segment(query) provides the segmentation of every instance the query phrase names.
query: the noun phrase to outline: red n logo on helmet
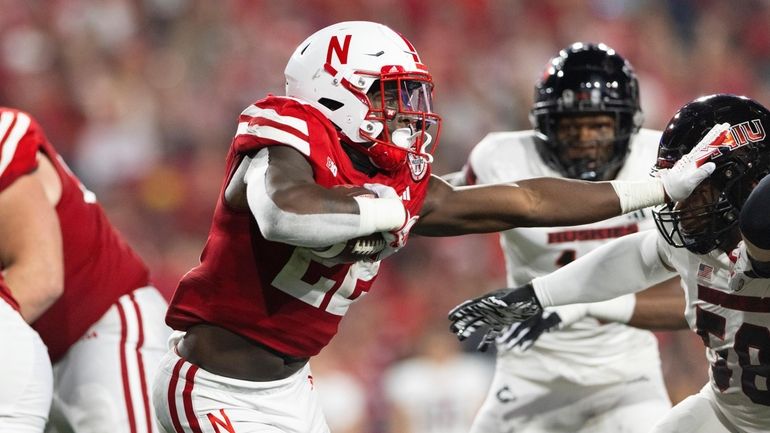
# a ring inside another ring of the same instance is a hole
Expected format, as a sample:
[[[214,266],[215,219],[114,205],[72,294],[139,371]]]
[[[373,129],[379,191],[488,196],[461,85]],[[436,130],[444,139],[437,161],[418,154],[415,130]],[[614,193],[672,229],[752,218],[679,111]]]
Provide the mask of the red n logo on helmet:
[[[327,52],[326,63],[331,65],[332,57],[333,52],[339,61],[339,63],[343,65],[347,63],[348,53],[350,47],[350,43],[352,35],[345,35],[344,43],[340,44],[339,38],[335,35],[330,39]]]

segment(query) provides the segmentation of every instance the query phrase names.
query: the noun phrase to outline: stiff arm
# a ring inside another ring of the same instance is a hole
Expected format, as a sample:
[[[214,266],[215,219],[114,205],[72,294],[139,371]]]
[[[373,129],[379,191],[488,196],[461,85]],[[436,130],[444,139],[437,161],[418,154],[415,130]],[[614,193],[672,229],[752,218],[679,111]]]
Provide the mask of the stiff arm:
[[[635,293],[662,282],[677,275],[675,271],[664,263],[658,250],[658,240],[657,231],[649,230],[618,238],[594,250],[575,261],[546,276],[535,278],[532,282],[535,294],[542,307],[602,301],[631,293]]]

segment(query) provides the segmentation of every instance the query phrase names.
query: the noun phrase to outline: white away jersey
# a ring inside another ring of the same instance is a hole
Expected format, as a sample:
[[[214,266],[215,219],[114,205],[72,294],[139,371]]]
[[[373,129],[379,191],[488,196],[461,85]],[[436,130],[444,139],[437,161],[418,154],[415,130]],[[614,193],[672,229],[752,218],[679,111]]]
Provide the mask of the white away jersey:
[[[741,276],[741,268],[746,262],[745,246],[741,243],[730,255],[717,251],[704,255],[692,254],[683,248],[674,249],[660,239],[658,243],[661,254],[681,276],[686,295],[686,318],[691,329],[702,338],[706,347],[706,355],[710,365],[709,377],[716,404],[724,416],[741,432],[754,433],[770,431],[770,312],[770,279],[754,279],[743,276],[742,283],[730,286],[730,280]]]
[[[635,379],[652,366],[660,364],[657,341],[652,333],[616,323],[602,325],[594,318],[585,318],[560,331],[543,334],[533,347],[523,353],[517,349],[500,355],[498,362],[511,364],[510,371],[519,371],[531,378],[546,380],[559,376],[584,385],[603,384]],[[536,277],[548,274],[614,238],[644,230],[655,229],[650,210],[645,209],[596,223],[572,227],[530,228],[518,228],[501,233],[501,244],[506,260],[508,286],[512,288],[527,283]],[[533,131],[491,133],[476,146],[469,157],[469,167],[479,184],[506,182],[538,177],[562,177],[559,173],[547,166],[537,152]],[[661,132],[643,129],[633,138],[627,160],[617,176],[618,180],[647,179],[655,160]]]

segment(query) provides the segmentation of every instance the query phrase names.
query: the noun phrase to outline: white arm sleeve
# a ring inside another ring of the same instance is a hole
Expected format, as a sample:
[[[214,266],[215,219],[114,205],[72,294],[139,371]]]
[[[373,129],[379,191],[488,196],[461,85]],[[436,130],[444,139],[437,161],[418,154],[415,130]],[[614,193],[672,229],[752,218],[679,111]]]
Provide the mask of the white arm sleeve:
[[[387,198],[369,198],[355,197],[360,209],[360,214],[329,213],[323,214],[300,214],[284,211],[275,204],[267,192],[265,179],[268,166],[268,149],[261,149],[251,161],[244,178],[247,188],[247,199],[249,207],[256,220],[261,233],[265,239],[297,246],[315,248],[326,247],[358,237],[377,232],[397,229],[404,223],[405,213],[403,205],[399,199]]]
[[[537,297],[543,307],[578,303],[595,302],[607,300],[630,293],[635,293],[672,277],[677,274],[665,268],[659,256],[656,230],[647,230],[614,240],[592,251],[585,256],[546,276],[535,278],[532,282]]]

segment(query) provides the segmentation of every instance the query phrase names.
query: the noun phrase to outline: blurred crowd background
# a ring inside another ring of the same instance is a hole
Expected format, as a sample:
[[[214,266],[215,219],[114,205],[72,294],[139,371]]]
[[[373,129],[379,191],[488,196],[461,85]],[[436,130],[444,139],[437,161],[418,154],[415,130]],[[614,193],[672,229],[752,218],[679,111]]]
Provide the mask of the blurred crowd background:
[[[662,128],[677,108],[698,95],[725,92],[748,95],[770,105],[770,2],[759,0],[729,2],[714,0],[303,0],[0,0],[0,104],[27,110],[39,119],[55,146],[103,204],[111,218],[151,266],[157,286],[169,296],[181,275],[197,263],[224,174],[224,159],[241,109],[268,93],[283,94],[283,68],[296,45],[317,29],[338,21],[363,19],[386,23],[409,38],[434,76],[436,109],[445,119],[433,171],[440,174],[460,169],[470,149],[490,131],[530,128],[527,116],[532,100],[533,86],[547,60],[573,41],[604,42],[631,61],[639,75],[646,128]],[[411,239],[409,247],[385,264],[379,285],[346,316],[340,333],[314,364],[320,387],[329,391],[327,414],[339,431],[404,431],[386,397],[395,393],[393,366],[404,359],[481,360],[490,375],[493,357],[470,354],[472,347],[461,347],[447,331],[446,312],[458,302],[504,284],[504,270],[495,235],[442,239]],[[707,381],[702,343],[688,331],[659,334],[668,386],[674,403],[699,388]],[[438,396],[452,376],[422,386]],[[471,415],[480,399],[464,389],[464,403]],[[487,383],[488,377],[469,367],[466,381]],[[430,415],[447,421],[451,403],[447,401],[446,411]]]

